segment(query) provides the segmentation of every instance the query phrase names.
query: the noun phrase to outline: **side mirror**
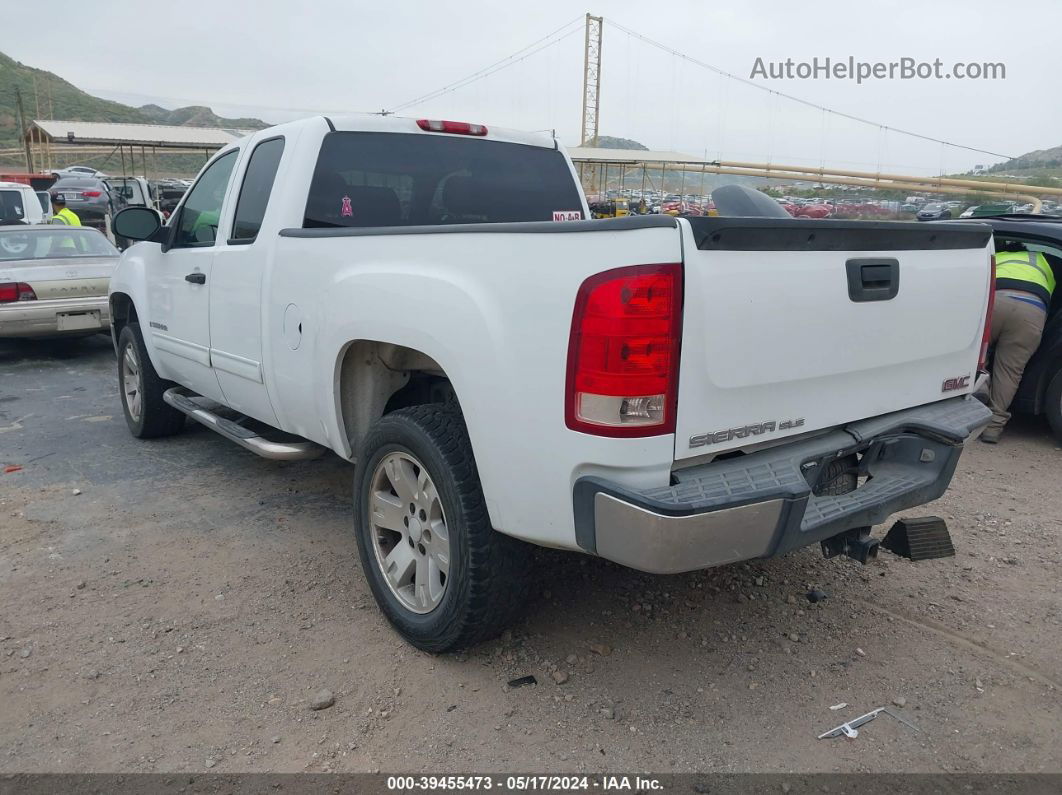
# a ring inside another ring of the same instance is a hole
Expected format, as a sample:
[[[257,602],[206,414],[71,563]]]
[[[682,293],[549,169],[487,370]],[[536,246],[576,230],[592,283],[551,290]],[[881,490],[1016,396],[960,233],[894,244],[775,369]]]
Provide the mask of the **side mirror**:
[[[114,218],[112,224],[112,229],[115,235],[132,240],[146,240],[156,242],[162,242],[158,234],[163,227],[161,218],[157,211],[144,207],[129,207],[119,212]]]

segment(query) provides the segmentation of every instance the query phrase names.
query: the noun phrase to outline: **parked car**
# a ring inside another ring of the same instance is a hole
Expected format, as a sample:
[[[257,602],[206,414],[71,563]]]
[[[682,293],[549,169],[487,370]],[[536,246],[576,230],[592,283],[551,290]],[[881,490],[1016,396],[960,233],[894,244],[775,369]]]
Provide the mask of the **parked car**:
[[[270,458],[312,458],[327,449],[354,463],[352,517],[363,572],[382,612],[409,643],[438,653],[501,633],[526,600],[531,564],[527,542],[596,555],[644,571],[669,574],[776,555],[811,544],[864,561],[877,549],[868,527],[944,493],[967,436],[988,424],[991,412],[971,397],[986,325],[991,257],[989,229],[965,224],[927,236],[924,225],[859,221],[822,222],[784,217],[635,217],[577,221],[589,212],[567,153],[552,136],[449,121],[342,115],[276,125],[223,148],[210,160],[166,226],[147,208],[127,208],[114,219],[116,233],[141,242],[124,251],[110,287],[122,409],[130,432],[141,439],[176,434],[188,416],[251,451]],[[753,190],[749,203],[781,211]],[[858,346],[838,328],[858,328]]]
[[[61,177],[49,190],[54,201],[55,194],[62,194],[66,200],[68,208],[76,213],[83,224],[103,229],[105,216],[113,215],[127,205],[121,196],[113,196],[106,181],[95,177]]]
[[[626,216],[630,214],[630,209],[628,200],[623,198],[614,198],[592,203],[589,205],[592,218],[598,219],[620,217]]]
[[[1019,388],[1011,408],[1016,412],[1046,417],[1057,439],[1062,443],[1062,290],[1055,291],[1039,347],[1025,368]],[[1062,218],[1033,215],[1020,215],[1010,214],[993,217],[978,217],[977,223],[991,225],[996,240],[1012,240],[1021,242],[1030,250],[1042,252],[1053,270],[1057,283],[1062,283]]]
[[[158,198],[158,204],[164,218],[168,218],[189,188],[187,180],[163,179],[155,182],[155,191]]]
[[[45,215],[38,198],[33,188],[26,184],[14,182],[0,182],[0,225],[13,224],[35,224],[44,223]]]
[[[108,330],[110,319],[107,295],[109,280],[118,260],[118,250],[96,229],[46,225],[0,226],[0,338],[23,337],[84,336]]]
[[[959,217],[963,219],[970,218],[993,217],[1008,214],[1013,212],[1016,205],[1016,202],[998,202],[972,206],[966,209]]]
[[[48,223],[53,216],[53,208],[51,202],[51,194],[46,190],[34,190],[42,210],[43,218],[42,223]]]
[[[820,219],[830,217],[833,213],[832,209],[829,205],[823,204],[814,203],[810,204],[805,204],[799,207],[796,212],[796,218]]]
[[[943,220],[952,219],[952,214],[951,209],[945,205],[940,203],[927,204],[917,213],[916,218],[920,221]]]
[[[126,206],[139,206],[159,208],[155,186],[144,177],[127,176],[123,177],[108,177],[104,180],[113,199],[118,199]]]
[[[51,173],[58,178],[71,177],[89,177],[102,178],[106,176],[102,171],[86,166],[75,165],[51,171]]]

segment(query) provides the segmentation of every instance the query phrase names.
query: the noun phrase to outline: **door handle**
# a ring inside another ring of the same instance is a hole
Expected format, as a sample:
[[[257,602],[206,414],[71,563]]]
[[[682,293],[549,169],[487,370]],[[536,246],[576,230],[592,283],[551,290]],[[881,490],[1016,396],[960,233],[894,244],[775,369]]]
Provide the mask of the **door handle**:
[[[898,295],[899,281],[899,261],[892,258],[855,258],[847,260],[846,267],[849,297],[854,302],[887,301]]]
[[[184,277],[187,282],[202,285],[206,283],[206,276],[204,273],[196,271],[188,274]]]

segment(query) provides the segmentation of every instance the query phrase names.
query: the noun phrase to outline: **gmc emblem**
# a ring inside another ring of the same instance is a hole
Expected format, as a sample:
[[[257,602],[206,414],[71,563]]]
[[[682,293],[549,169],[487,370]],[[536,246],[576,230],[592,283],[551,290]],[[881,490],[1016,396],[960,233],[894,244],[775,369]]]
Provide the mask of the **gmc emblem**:
[[[962,377],[946,379],[943,383],[941,391],[944,393],[969,388],[971,376],[967,375]]]

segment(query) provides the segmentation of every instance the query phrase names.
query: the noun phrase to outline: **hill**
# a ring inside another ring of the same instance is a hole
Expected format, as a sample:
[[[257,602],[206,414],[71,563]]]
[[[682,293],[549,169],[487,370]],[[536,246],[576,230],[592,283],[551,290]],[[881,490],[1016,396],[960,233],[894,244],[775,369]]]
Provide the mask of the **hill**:
[[[225,118],[217,115],[207,106],[189,106],[172,110],[168,110],[157,105],[150,104],[142,106],[136,109],[150,119],[153,123],[167,125],[205,127],[213,127],[247,129],[262,129],[270,125],[261,120],[254,118]]]
[[[1018,157],[992,166],[980,173],[998,179],[1005,175],[1020,178],[1028,184],[1049,187],[1059,187],[1062,176],[1062,146],[1032,151]]]
[[[603,135],[599,135],[597,144],[598,148],[623,149],[649,151],[649,148],[639,142],[629,139]]]
[[[0,147],[16,146],[19,140],[19,132],[17,128],[16,89],[21,91],[26,115],[30,118],[39,117],[89,121],[134,122],[149,122],[147,118],[136,109],[122,104],[92,96],[52,73],[24,65],[0,52]]]
[[[1029,152],[1011,160],[989,167],[988,172],[1010,172],[1029,169],[1056,168],[1062,167],[1062,145],[1057,147]]]
[[[193,106],[169,110],[156,105],[147,105],[137,108],[91,95],[51,72],[25,65],[0,52],[0,150],[13,150],[20,146],[16,98],[16,89],[21,91],[27,122],[34,118],[50,118],[81,121],[113,122],[252,129],[261,129],[270,125],[257,118],[226,118],[218,116],[209,107]],[[182,155],[159,155],[159,167],[179,173],[195,173],[202,163],[202,157]],[[21,154],[14,152],[6,156],[0,153],[0,164],[21,166],[24,162]],[[97,168],[114,168],[114,163],[93,162]],[[73,164],[77,159],[60,162],[56,166]]]

